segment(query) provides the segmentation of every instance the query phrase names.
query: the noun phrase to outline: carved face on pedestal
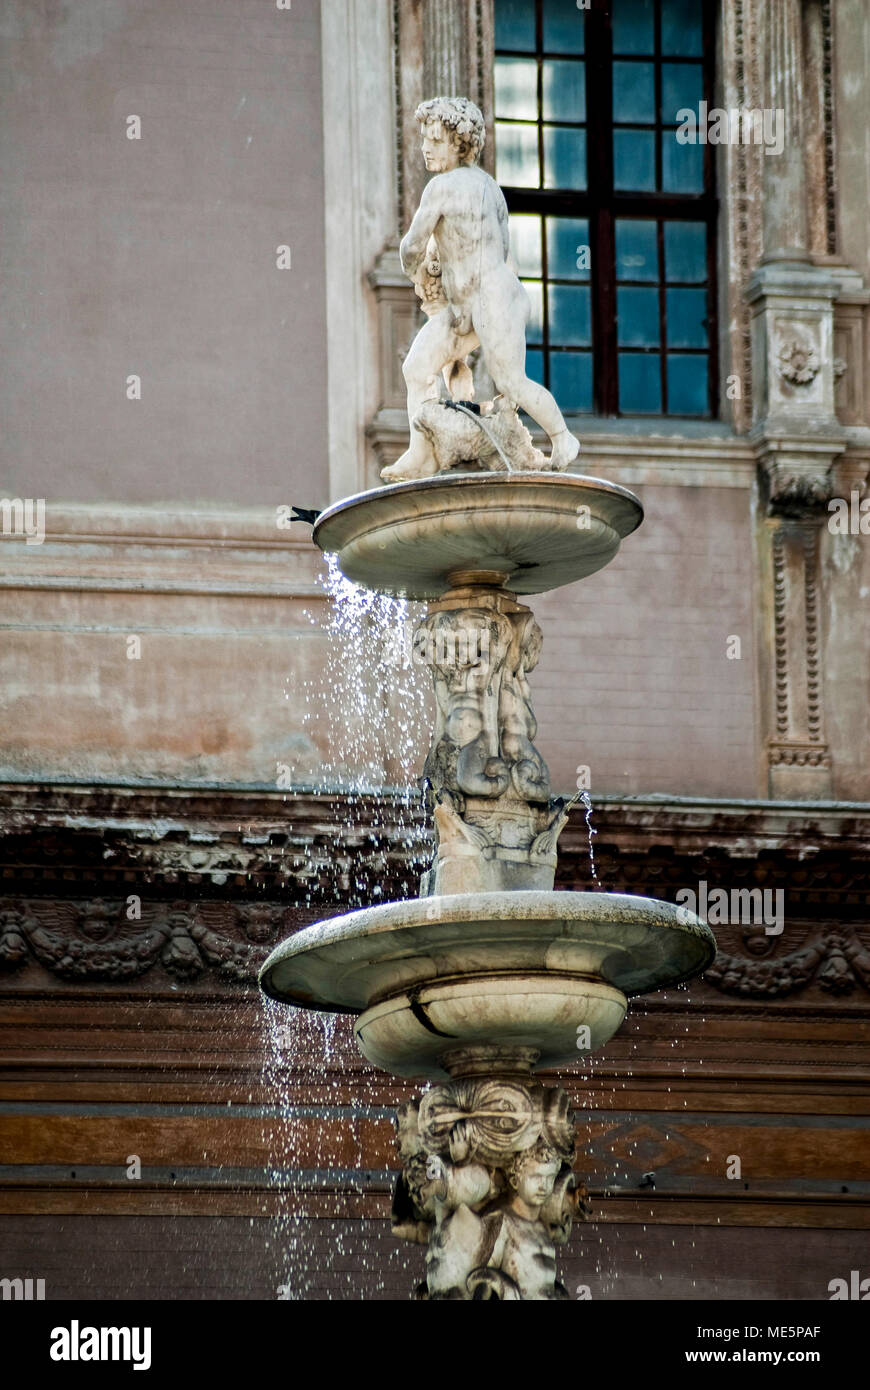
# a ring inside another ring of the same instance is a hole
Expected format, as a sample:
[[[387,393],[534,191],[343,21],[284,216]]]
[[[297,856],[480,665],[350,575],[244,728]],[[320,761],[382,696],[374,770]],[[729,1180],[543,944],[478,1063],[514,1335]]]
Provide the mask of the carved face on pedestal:
[[[536,1220],[540,1209],[553,1193],[556,1178],[562,1163],[556,1154],[544,1154],[536,1147],[530,1154],[521,1156],[514,1165],[509,1180],[515,1194],[511,1202],[512,1208],[520,1215],[530,1220]]]

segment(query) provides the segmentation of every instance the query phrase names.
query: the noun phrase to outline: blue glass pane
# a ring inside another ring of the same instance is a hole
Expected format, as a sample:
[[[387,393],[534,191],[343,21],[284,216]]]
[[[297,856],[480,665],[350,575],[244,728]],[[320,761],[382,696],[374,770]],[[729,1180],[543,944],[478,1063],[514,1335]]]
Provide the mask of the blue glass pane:
[[[705,282],[707,278],[706,245],[706,228],[703,223],[689,222],[667,222],[664,227],[665,273],[667,281]]]
[[[617,323],[618,341],[621,346],[641,347],[658,345],[660,340],[658,291],[654,289],[620,287],[617,291]]]
[[[678,144],[675,131],[667,131],[662,133],[662,189],[667,192],[695,193],[702,192],[704,187],[703,164],[703,145]]]
[[[543,47],[546,52],[575,53],[583,53],[585,46],[585,14],[577,5],[575,0],[543,0]],[[534,4],[530,1],[527,8],[534,14]],[[501,1],[496,0],[496,14]]]
[[[559,346],[591,345],[591,322],[590,291],[587,286],[549,285],[548,290],[549,318],[549,336],[551,344]]]
[[[592,353],[562,352],[555,352],[550,355],[550,389],[562,411],[577,411],[592,412]]]
[[[509,219],[510,245],[512,255],[520,276],[540,276],[542,272],[542,220],[539,216],[531,214],[512,214]]]
[[[614,186],[617,190],[650,191],[655,190],[655,162],[654,133],[616,130],[613,135],[614,145]]]
[[[661,101],[661,118],[663,122],[677,124],[679,110],[689,109],[697,113],[704,94],[703,83],[703,70],[700,64],[680,64],[663,62],[661,66],[662,96]]]
[[[663,0],[662,7],[661,42],[663,54],[674,56],[700,56],[703,51],[702,16],[702,0]]]
[[[622,280],[658,281],[658,261],[655,221],[625,219],[619,218],[615,224],[616,266],[617,278]]]
[[[515,58],[496,58],[494,68],[495,104],[496,117],[537,120],[537,67],[534,60]]]
[[[613,62],[613,118],[615,123],[653,123],[655,119],[655,81],[653,64],[633,62]]]
[[[541,281],[523,281],[524,287],[528,294],[531,305],[531,311],[527,326],[527,340],[534,343],[541,342],[543,335],[543,289]]]
[[[535,6],[528,0],[495,0],[495,49],[501,49],[534,51],[536,46],[535,33]]]
[[[669,354],[667,360],[668,413],[702,416],[709,414],[708,390],[708,360],[706,355],[691,355]]]
[[[586,189],[586,131],[582,129],[544,127],[543,133],[544,155],[544,188]]]
[[[533,380],[544,385],[543,354],[542,350],[527,349],[526,353],[525,364],[526,375]]]
[[[584,121],[586,117],[585,86],[585,62],[558,59],[550,60],[543,61],[542,94],[542,111],[544,120]]]
[[[654,7],[653,0],[613,0],[612,22],[613,48],[614,54],[652,54],[654,50]]]
[[[669,289],[666,293],[666,332],[668,345],[674,347],[706,347],[708,343],[707,322],[707,291],[702,289]]]
[[[587,219],[549,217],[547,223],[548,272],[552,279],[572,279],[589,281],[590,275],[591,249],[589,243],[589,225]]]
[[[660,373],[660,359],[658,354],[633,354],[619,353],[618,358],[619,396],[619,408],[624,413],[647,414],[659,414],[662,408]]]
[[[537,128],[533,126],[511,125],[496,123],[496,178],[499,183],[506,186],[527,187],[539,187]]]

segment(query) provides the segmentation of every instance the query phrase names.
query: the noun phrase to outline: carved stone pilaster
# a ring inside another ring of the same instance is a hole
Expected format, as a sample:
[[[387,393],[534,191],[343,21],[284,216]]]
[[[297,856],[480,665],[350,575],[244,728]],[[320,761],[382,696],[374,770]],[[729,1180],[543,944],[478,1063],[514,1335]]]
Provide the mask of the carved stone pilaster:
[[[840,292],[840,282],[833,275],[814,266],[762,265],[751,277],[746,293],[751,315],[754,382],[753,431],[756,435],[805,434],[815,437],[831,434],[837,439],[832,456],[842,448],[841,431],[834,412],[834,385],[833,305]]]
[[[766,152],[763,164],[763,228],[765,260],[803,260],[807,258],[809,243],[806,188],[807,184],[804,144],[804,110],[811,95],[804,63],[804,43],[801,0],[777,0],[763,8],[763,106],[781,115],[784,143],[781,153]]]
[[[536,1054],[516,1058],[508,1074],[493,1077],[476,1075],[475,1062],[492,1065],[492,1059],[474,1057],[472,1048],[452,1058],[454,1079],[401,1108],[398,1117],[399,1145],[403,1168],[395,1186],[392,1222],[394,1235],[427,1245],[427,1277],[416,1293],[422,1299],[470,1301],[567,1300],[568,1292],[556,1276],[555,1245],[567,1242],[574,1217],[585,1216],[584,1193],[571,1170],[575,1151],[574,1121],[565,1092],[532,1082],[527,1071]]]
[[[401,368],[409,346],[420,326],[419,301],[410,282],[401,267],[397,242],[392,242],[385,247],[368,276],[376,301],[380,396],[378,411],[367,427],[366,433],[374,456],[368,469],[367,486],[378,486],[380,469],[395,462],[408,445],[408,430],[406,408],[406,390]]]
[[[816,518],[777,517],[770,532],[773,599],[773,704],[768,742],[769,794],[775,798],[823,798],[831,795],[831,760],[825,737],[820,600],[820,527]]]

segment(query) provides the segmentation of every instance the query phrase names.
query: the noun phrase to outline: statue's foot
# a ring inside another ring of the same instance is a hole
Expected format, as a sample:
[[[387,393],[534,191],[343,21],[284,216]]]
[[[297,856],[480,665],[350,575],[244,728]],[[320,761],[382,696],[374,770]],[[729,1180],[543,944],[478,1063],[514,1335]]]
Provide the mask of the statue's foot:
[[[564,471],[580,452],[580,441],[565,428],[553,436],[551,452],[548,462],[549,469],[556,471]]]
[[[407,450],[396,462],[382,469],[380,475],[385,482],[397,482],[417,479],[434,475],[438,471],[436,463],[432,459],[415,457],[411,450]]]

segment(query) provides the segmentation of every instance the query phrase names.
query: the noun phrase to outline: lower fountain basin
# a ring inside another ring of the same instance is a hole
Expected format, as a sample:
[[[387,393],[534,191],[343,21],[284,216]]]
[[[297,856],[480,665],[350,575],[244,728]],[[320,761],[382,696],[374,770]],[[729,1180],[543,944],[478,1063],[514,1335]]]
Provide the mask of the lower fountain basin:
[[[626,997],[679,983],[703,970],[715,956],[715,941],[707,924],[672,904],[630,895],[576,892],[516,891],[413,899],[360,910],[307,928],[277,946],[259,973],[262,990],[270,997],[302,1007],[361,1015],[355,1029],[361,1050],[375,1064],[403,1076],[443,1077],[443,1056],[463,1046],[483,1043],[537,1049],[539,1068],[563,1065],[580,1057],[578,1037],[592,1049],[608,1041],[623,1020]],[[589,1027],[589,1039],[578,1030]]]
[[[324,552],[337,554],[342,572],[350,580],[381,592],[417,599],[437,598],[472,574],[486,574],[491,585],[501,583],[521,596],[546,591],[577,581],[605,566],[615,557],[622,539],[640,525],[643,515],[641,504],[629,490],[602,480],[573,474],[519,472],[509,475],[479,472],[446,474],[374,489],[336,503],[319,515],[312,537]]]

